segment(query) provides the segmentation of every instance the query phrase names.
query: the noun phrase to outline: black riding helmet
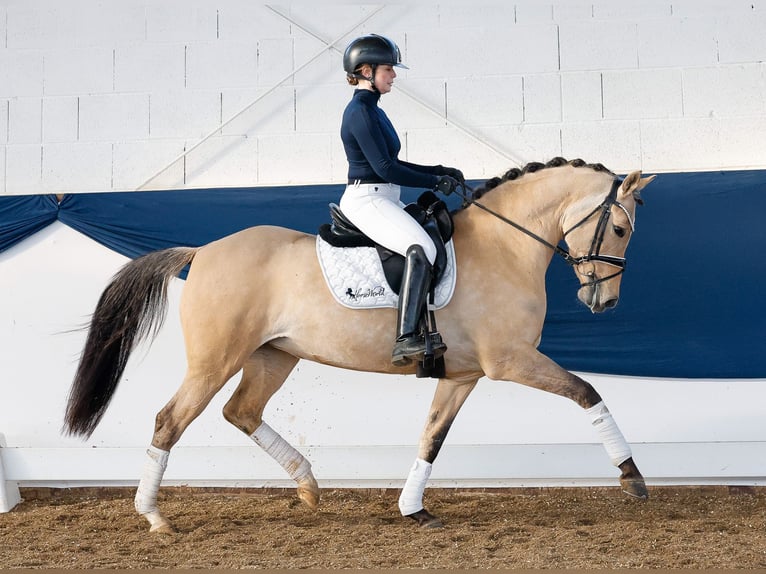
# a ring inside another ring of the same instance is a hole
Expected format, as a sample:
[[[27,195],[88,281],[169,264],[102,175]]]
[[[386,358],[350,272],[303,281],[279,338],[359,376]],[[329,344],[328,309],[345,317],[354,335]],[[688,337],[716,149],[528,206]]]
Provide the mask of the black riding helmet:
[[[373,68],[373,78],[375,68],[379,65],[388,65],[408,69],[401,61],[401,54],[397,45],[388,38],[374,34],[370,34],[355,39],[346,48],[343,58],[343,65],[345,72],[351,76],[367,80],[371,79],[361,75],[356,71],[364,64],[370,64]]]

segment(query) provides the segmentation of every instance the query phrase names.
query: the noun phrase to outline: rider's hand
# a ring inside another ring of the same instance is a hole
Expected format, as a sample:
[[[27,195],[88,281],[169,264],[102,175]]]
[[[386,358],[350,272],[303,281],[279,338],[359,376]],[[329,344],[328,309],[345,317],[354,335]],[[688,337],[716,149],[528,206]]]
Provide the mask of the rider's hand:
[[[456,168],[448,167],[444,167],[443,170],[445,175],[447,175],[455,179],[461,184],[465,184],[465,178],[461,170]]]
[[[450,195],[460,184],[457,179],[448,175],[439,176],[437,184],[435,188],[437,192],[438,191],[442,193],[446,196]]]

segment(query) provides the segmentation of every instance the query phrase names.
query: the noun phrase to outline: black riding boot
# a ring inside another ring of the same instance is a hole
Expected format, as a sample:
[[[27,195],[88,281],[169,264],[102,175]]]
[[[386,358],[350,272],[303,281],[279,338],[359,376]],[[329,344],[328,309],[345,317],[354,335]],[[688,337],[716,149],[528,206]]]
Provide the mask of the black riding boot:
[[[409,364],[413,361],[421,361],[426,351],[425,337],[422,329],[421,320],[431,280],[431,266],[422,247],[418,245],[414,245],[408,248],[405,259],[405,266],[399,296],[397,327],[397,335],[392,354],[392,363],[396,366],[404,366]],[[435,337],[432,341],[434,359],[442,356],[447,348],[440,338]]]

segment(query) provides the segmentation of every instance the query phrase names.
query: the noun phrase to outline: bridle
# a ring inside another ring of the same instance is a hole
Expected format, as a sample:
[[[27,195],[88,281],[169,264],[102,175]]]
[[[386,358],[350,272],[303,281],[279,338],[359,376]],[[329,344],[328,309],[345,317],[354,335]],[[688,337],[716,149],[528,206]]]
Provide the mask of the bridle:
[[[628,218],[632,232],[634,228],[634,222],[625,206],[617,201],[617,192],[624,178],[615,178],[608,194],[601,204],[596,207],[588,214],[562,234],[564,238],[570,233],[583,225],[595,215],[600,214],[588,254],[580,257],[573,257],[566,247],[552,244],[540,236],[469,197],[466,193],[455,190],[463,198],[464,204],[472,204],[485,211],[549,248],[562,257],[566,263],[575,267],[583,263],[592,261],[604,263],[618,269],[614,274],[599,278],[592,274],[587,275],[590,280],[582,286],[593,286],[618,276],[623,273],[626,265],[626,259],[622,257],[601,254],[600,250],[604,239],[612,205],[618,207],[624,211]],[[473,190],[463,183],[462,188],[472,194]]]

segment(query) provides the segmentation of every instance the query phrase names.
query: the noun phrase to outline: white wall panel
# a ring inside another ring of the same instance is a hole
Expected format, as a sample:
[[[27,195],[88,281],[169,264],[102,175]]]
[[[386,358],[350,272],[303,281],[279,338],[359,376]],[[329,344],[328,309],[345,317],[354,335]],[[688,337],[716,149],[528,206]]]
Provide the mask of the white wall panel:
[[[109,142],[129,140],[147,139],[149,135],[149,115],[150,99],[148,94],[102,94],[82,96],[79,99],[79,142]]]
[[[641,21],[638,25],[638,64],[642,68],[693,66],[706,66],[715,65],[718,60],[718,46],[716,34],[716,20],[712,17],[706,18],[678,18]]]
[[[222,88],[243,87],[250,87],[254,85],[257,79],[258,71],[258,46],[256,41],[251,39],[250,41],[234,42],[225,41],[196,43],[188,45],[186,52],[186,87],[193,89],[209,88],[213,86]]]
[[[645,120],[640,122],[641,134],[642,162],[646,166],[653,166],[648,169],[672,171],[681,170],[703,170],[708,166],[718,161],[720,150],[719,138],[720,122],[712,122],[700,119],[668,119],[664,120]]]
[[[737,63],[760,62],[766,60],[766,36],[763,32],[766,27],[766,9],[760,5],[760,11],[723,17],[720,24],[718,41],[719,59],[720,63]]]
[[[638,124],[634,122],[616,121],[610,121],[597,124],[591,122],[569,123],[563,125],[561,129],[562,155],[568,158],[581,157],[587,161],[592,162],[596,161],[619,173],[639,169],[641,162],[641,147],[642,143],[641,132]]]
[[[236,115],[241,114],[222,129],[224,135],[266,134],[290,132],[295,131],[295,87],[284,85],[275,89],[267,88],[259,89],[251,88],[222,90],[222,116],[223,122],[227,122]]]
[[[23,50],[0,50],[0,97],[28,97],[41,96],[43,92],[43,56],[39,52]]]
[[[174,90],[158,90],[151,94],[150,109],[151,124],[148,128],[152,138],[187,138],[193,140],[199,140],[216,128],[221,122],[221,93],[213,90],[190,90],[176,89]]]
[[[205,187],[220,187],[222,181],[227,182],[227,186],[248,186],[258,179],[259,144],[257,138],[249,138],[242,136],[217,136],[209,140],[209,145],[195,149],[185,158],[185,184],[190,187],[200,188]],[[191,141],[187,143],[187,149],[197,142]],[[183,187],[181,184],[172,187]]]
[[[684,92],[684,112],[687,117],[716,117],[761,116],[766,112],[766,68],[759,64],[750,64],[711,68],[696,68],[684,70],[683,74]]]
[[[146,39],[150,42],[172,42],[207,41],[217,39],[217,4],[200,0],[165,0],[161,2],[144,2],[146,13]]]
[[[447,83],[445,93],[447,100],[445,104],[449,116],[462,125],[468,125],[478,128],[489,126],[520,124],[524,118],[524,91],[522,85],[522,75],[495,78],[492,82],[495,89],[491,91],[487,90],[485,85],[472,78],[458,78],[450,79]]]
[[[323,134],[307,134],[298,140],[288,135],[268,135],[258,138],[258,151],[257,156],[259,181],[267,185],[296,184],[303,181],[322,182],[328,181],[332,170],[330,164],[330,136]]]
[[[75,179],[81,181],[84,188],[97,191],[110,191],[112,187],[112,143],[106,142],[91,143],[61,144],[54,143],[45,145],[43,149],[42,179],[42,189],[47,193],[65,192],[69,190],[69,182]],[[35,192],[40,192],[39,187]]]
[[[132,190],[138,188],[182,154],[185,148],[185,140],[158,140],[115,143],[113,149],[113,188],[119,190]],[[176,162],[161,174],[151,181],[146,189],[175,189],[183,186],[184,180],[184,169],[185,161]]]
[[[64,96],[60,97],[47,97],[42,100],[42,139],[47,143],[76,142],[79,136],[79,97],[73,96]]]
[[[523,121],[527,123],[548,123],[552,122],[559,123],[562,119],[562,100],[561,77],[557,74],[539,74],[535,75],[531,74],[523,77],[523,102],[524,108]]]
[[[186,56],[185,45],[172,43],[162,44],[135,43],[117,47],[114,54],[114,91],[119,92],[149,92],[181,89],[185,86],[186,74],[185,60]]]
[[[6,166],[5,170],[6,180],[6,194],[25,194],[40,193],[43,188],[42,181],[42,147],[38,144],[20,144],[6,146]]]
[[[598,72],[573,72],[561,74],[562,112],[564,123],[588,120],[600,120],[603,116],[602,85],[602,74]]]
[[[603,91],[603,118],[608,119],[627,119],[678,118],[684,115],[682,73],[676,69],[657,69],[649,71],[610,71],[602,73]]]
[[[629,21],[596,21],[582,22],[578,21],[559,25],[560,53],[560,70],[565,71],[573,71],[633,68],[638,66],[637,33],[637,23]]]
[[[97,48],[81,48],[50,50],[44,52],[45,71],[44,78],[44,91],[46,95],[82,95],[112,93],[114,77],[113,70],[114,53],[113,48],[99,47]]]
[[[35,143],[42,143],[42,99],[36,98],[14,98],[9,101],[8,120],[8,143],[14,143],[26,144]]]

